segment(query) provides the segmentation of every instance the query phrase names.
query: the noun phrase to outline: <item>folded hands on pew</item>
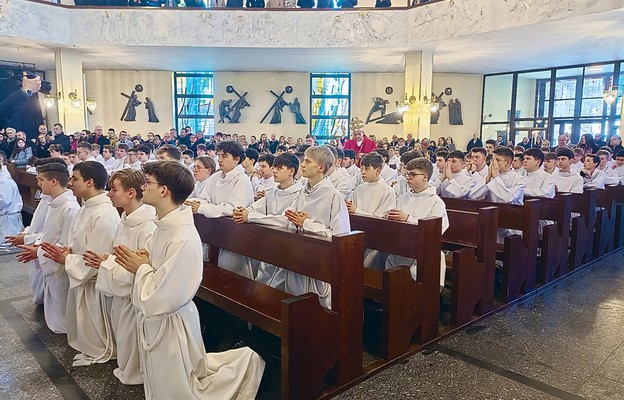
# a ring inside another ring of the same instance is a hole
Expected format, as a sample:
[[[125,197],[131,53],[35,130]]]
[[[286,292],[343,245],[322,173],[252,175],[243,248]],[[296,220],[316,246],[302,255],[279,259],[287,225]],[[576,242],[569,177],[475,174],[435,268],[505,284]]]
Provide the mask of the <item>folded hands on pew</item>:
[[[355,204],[354,204],[352,200],[347,200],[349,199],[345,200],[346,205],[349,213],[351,214],[355,213],[357,208]]]
[[[185,202],[184,200],[184,205],[191,207],[193,213],[197,213],[198,211],[198,209],[201,203],[199,201],[193,200],[186,200]]]
[[[391,209],[386,213],[384,214],[384,218],[395,221],[399,221],[406,222],[408,219],[409,215],[403,211],[398,209]]]
[[[233,220],[237,223],[243,223],[248,222],[248,217],[249,211],[244,207],[238,206],[240,207],[236,207],[233,211]]]
[[[5,236],[5,240],[11,245],[14,246],[23,245],[24,243],[24,239],[25,235],[24,233],[20,233],[20,234],[13,236]]]
[[[309,217],[307,213],[302,211],[286,210],[285,215],[289,221],[290,222],[294,224],[297,228],[302,228],[304,223]]]
[[[113,247],[113,254],[115,257],[115,261],[122,266],[131,273],[135,274],[140,266],[144,264],[149,264],[149,253],[144,247],[136,252],[125,246],[120,245]]]
[[[50,243],[44,242],[41,246],[44,251],[44,257],[48,258],[60,264],[65,264],[65,260],[68,255],[73,253],[70,247],[64,246],[60,246]]]
[[[100,255],[90,250],[88,250],[83,256],[83,260],[85,261],[85,265],[92,268],[99,269],[100,265],[104,261],[108,258],[108,254],[102,254]]]
[[[16,257],[19,262],[26,263],[37,259],[37,252],[39,245],[34,245],[30,246],[21,244],[16,246],[22,250]]]

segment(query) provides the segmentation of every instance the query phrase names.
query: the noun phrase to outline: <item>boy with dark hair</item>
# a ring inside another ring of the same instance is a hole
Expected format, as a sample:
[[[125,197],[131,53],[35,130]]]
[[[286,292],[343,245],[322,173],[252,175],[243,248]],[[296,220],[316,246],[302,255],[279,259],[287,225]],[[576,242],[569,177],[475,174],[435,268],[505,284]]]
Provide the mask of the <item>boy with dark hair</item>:
[[[0,245],[5,244],[5,237],[17,235],[24,229],[22,222],[21,212],[23,206],[23,202],[16,183],[4,166],[7,160],[6,153],[0,151],[0,241]]]
[[[297,156],[287,153],[283,153],[276,157],[273,163],[272,169],[277,186],[269,190],[266,195],[255,202],[247,208],[238,206],[234,211],[233,216],[234,221],[238,223],[246,222],[277,226],[288,226],[288,220],[284,215],[285,211],[293,207],[302,187],[301,182],[295,181],[295,175],[299,168],[299,162]],[[284,289],[285,271],[273,265],[262,262],[259,265],[256,280],[273,287]]]
[[[350,214],[358,214],[381,217],[389,210],[393,207],[396,200],[396,196],[394,190],[381,179],[380,176],[384,163],[382,156],[375,151],[364,155],[360,162],[360,168],[362,172],[362,177],[363,183],[358,186],[353,193],[353,200],[346,200],[347,208]]]
[[[584,167],[580,174],[583,178],[584,182],[584,188],[590,188],[605,189],[606,175],[603,171],[598,168],[600,161],[599,156],[594,154],[589,154],[585,156],[584,163]]]
[[[74,359],[74,366],[87,365],[106,362],[115,357],[114,340],[107,311],[110,306],[110,299],[95,289],[97,270],[87,266],[82,256],[89,250],[99,254],[111,253],[115,233],[120,220],[119,215],[104,190],[108,175],[103,165],[95,161],[85,161],[76,165],[68,186],[75,196],[83,199],[84,205],[77,213],[69,231],[66,246],[59,246],[53,243],[43,242],[42,247],[45,256],[59,264],[63,264],[69,278],[69,290],[67,300],[67,338],[70,346],[80,352]]]
[[[229,140],[224,140],[219,142],[217,146],[219,159],[220,172],[210,177],[199,199],[190,199],[184,203],[191,207],[193,212],[201,214],[209,218],[218,218],[224,216],[232,216],[235,207],[247,207],[254,202],[254,194],[251,182],[245,173],[241,164],[245,158],[245,152],[240,142]],[[245,257],[233,253],[222,249],[219,256],[219,266],[242,275],[253,279],[253,272]]]
[[[433,167],[429,159],[423,157],[410,160],[404,168],[404,174],[410,189],[411,190],[399,196],[394,207],[387,212],[387,218],[396,221],[408,222],[417,224],[419,219],[430,217],[442,217],[442,233],[445,232],[449,225],[445,204],[441,198],[437,196],[435,188],[429,185],[429,181],[433,172]],[[389,255],[386,261],[386,269],[404,265],[409,265],[411,274],[413,279],[417,280],[417,271],[416,260],[405,257],[394,255]],[[446,268],[445,258],[442,253],[441,259],[440,272],[440,286],[444,286],[444,280]]]
[[[570,149],[566,147],[561,147],[556,151],[557,159],[557,164],[559,169],[557,173],[553,175],[554,183],[557,191],[567,193],[583,193],[583,179],[579,173],[572,171],[572,161],[574,158],[574,152]]]
[[[159,161],[180,161],[182,157],[181,151],[175,146],[171,144],[165,144],[156,150],[156,156]]]
[[[440,197],[455,198],[466,198],[475,184],[475,182],[463,167],[465,157],[462,151],[456,150],[448,154],[444,170],[439,188],[439,193]]]
[[[618,174],[620,182],[620,184],[624,184],[624,150],[620,150],[615,153],[615,163],[613,167],[613,168]]]
[[[556,174],[558,172],[557,165],[557,155],[552,152],[548,152],[544,154],[544,171],[552,175]]]
[[[42,192],[46,197],[47,204],[45,219],[41,235],[40,242],[47,243],[62,247],[68,244],[70,227],[80,207],[72,191],[67,189],[69,174],[65,165],[60,163],[48,163],[37,166],[37,180]],[[44,248],[36,244],[19,246],[24,251],[17,257],[21,262],[33,261],[41,270],[44,288],[43,293],[44,315],[48,328],[55,333],[66,334],[66,315],[69,281],[62,265],[44,256]]]
[[[194,163],[193,164],[194,158],[194,154],[192,150],[186,150],[182,152],[182,160],[184,164],[191,172],[193,171]]]
[[[242,160],[241,165],[245,173],[248,177],[251,183],[253,189],[254,197],[255,198],[258,190],[259,178],[257,172],[255,168],[259,157],[259,152],[255,149],[249,148],[245,150],[243,162]]]
[[[526,176],[526,171],[524,167],[524,160],[525,156],[524,153],[515,152],[513,160],[511,166],[513,171],[523,176]]]
[[[511,149],[504,147],[498,147],[493,152],[493,159],[488,171],[488,175],[485,181],[476,183],[471,195],[472,199],[487,198],[493,202],[515,204],[523,204],[524,191],[526,184],[526,177],[512,171],[511,166],[514,157],[514,153]]]
[[[526,186],[524,192],[525,195],[529,196],[550,198],[554,198],[555,194],[555,190],[554,181],[551,175],[546,172],[541,168],[545,158],[544,154],[539,148],[530,148],[525,151],[524,155],[523,166],[526,172]]]
[[[333,234],[346,233],[350,231],[350,221],[344,198],[327,177],[327,173],[332,167],[335,162],[334,156],[329,148],[322,146],[315,146],[307,149],[301,167],[302,174],[306,181],[298,196],[297,200],[293,208],[286,210],[285,214],[292,226],[308,232],[329,236]],[[311,291],[318,295],[322,305],[331,309],[331,286],[325,282],[317,281],[308,277],[287,271],[285,288],[287,292],[298,295]]]
[[[273,154],[268,153],[264,153],[259,156],[258,163],[258,170],[259,176],[258,178],[255,196],[258,199],[266,195],[266,193],[277,185],[274,179],[272,168],[275,158]]]
[[[206,354],[202,339],[197,308],[192,300],[201,282],[203,267],[201,242],[189,207],[180,207],[193,190],[194,180],[190,171],[175,161],[145,163],[143,170],[146,176],[143,187],[143,202],[154,207],[157,215],[155,231],[145,247],[137,251],[123,245],[115,246],[114,253],[115,261],[133,274],[131,301],[137,312],[137,334],[146,398],[181,399],[255,397],[264,367],[264,361],[255,353],[247,347],[213,355]]]
[[[403,174],[404,169],[408,162],[416,158],[423,157],[423,152],[416,150],[411,150],[403,153],[400,157],[400,162],[399,166],[397,170],[398,174],[398,178],[397,183],[392,186],[395,192],[397,197],[404,193],[408,192],[409,189],[406,178]]]
[[[388,166],[389,160],[389,153],[386,149],[382,148],[378,148],[374,150],[374,151],[381,155],[383,160],[384,164],[381,171],[381,177],[389,186],[394,186],[398,180],[398,175],[397,171],[393,169]]]
[[[488,139],[485,143],[485,148],[488,155],[491,154],[492,154],[493,151],[497,146],[496,140],[492,139]]]

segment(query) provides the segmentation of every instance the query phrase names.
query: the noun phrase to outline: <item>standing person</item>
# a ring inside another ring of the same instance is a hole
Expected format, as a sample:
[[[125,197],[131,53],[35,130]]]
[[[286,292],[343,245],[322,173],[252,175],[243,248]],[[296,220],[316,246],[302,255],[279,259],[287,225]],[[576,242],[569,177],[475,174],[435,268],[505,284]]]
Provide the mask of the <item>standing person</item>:
[[[134,276],[123,267],[115,261],[115,257],[108,254],[101,254],[88,250],[83,257],[87,266],[98,270],[96,285],[97,290],[112,296],[111,313],[112,328],[117,346],[117,368],[112,372],[124,385],[143,384],[143,378],[140,370],[139,353],[136,326],[137,311],[131,303],[132,287]],[[154,221],[156,215],[153,207],[143,204],[142,200],[145,177],[141,170],[123,169],[113,173],[109,179],[110,190],[107,194],[114,206],[124,210],[115,235],[114,244],[124,246],[135,251],[140,250],[152,236],[156,228]]]
[[[194,179],[188,170],[177,162],[166,161],[144,164],[143,169],[146,176],[143,188],[143,202],[156,208],[155,232],[144,248],[136,252],[123,245],[115,247],[114,254],[117,262],[134,275],[131,301],[137,312],[137,328],[146,399],[251,399],[255,397],[264,369],[264,362],[257,354],[247,347],[214,354],[206,354],[201,334],[197,308],[192,300],[201,282],[203,269],[201,241],[195,227],[191,210],[187,207],[180,207],[194,189]]]
[[[74,194],[66,188],[69,178],[69,173],[65,165],[61,163],[49,163],[37,166],[37,180],[43,195],[50,196],[40,242],[62,247],[68,244],[70,228],[80,207]],[[44,256],[45,252],[43,248],[37,245],[23,245],[19,247],[24,251],[17,257],[23,261],[36,261],[41,270],[44,284],[43,300],[44,306],[44,315],[47,326],[53,333],[66,334],[66,315],[69,281],[62,264]]]
[[[476,148],[482,148],[483,146],[482,140],[479,137],[478,133],[473,133],[472,139],[469,142],[467,146],[467,152],[470,152],[472,148],[478,147]]]
[[[6,154],[0,151],[0,236],[1,244],[3,244],[6,236],[12,236],[17,235],[24,229],[21,214],[23,203],[17,185],[9,173],[5,169],[4,165],[6,161]]]
[[[43,243],[44,256],[64,265],[69,279],[70,287],[67,299],[67,338],[70,346],[80,352],[74,359],[74,366],[80,366],[106,362],[115,357],[114,339],[112,333],[108,311],[111,299],[95,289],[97,270],[86,265],[83,255],[90,250],[98,254],[112,253],[114,236],[120,220],[119,215],[104,190],[108,177],[105,167],[96,161],[84,161],[75,165],[69,185],[75,196],[83,199],[84,205],[78,212],[70,229],[67,246],[60,247],[50,243]]]

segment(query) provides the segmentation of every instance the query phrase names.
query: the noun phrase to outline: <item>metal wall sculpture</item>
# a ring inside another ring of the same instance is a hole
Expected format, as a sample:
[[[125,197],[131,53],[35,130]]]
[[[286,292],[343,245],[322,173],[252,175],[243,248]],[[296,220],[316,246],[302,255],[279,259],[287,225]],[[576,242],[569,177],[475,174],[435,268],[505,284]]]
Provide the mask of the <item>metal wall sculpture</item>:
[[[436,109],[432,108],[431,112],[430,121],[431,124],[438,124],[439,119],[441,110],[447,106],[446,102],[442,99],[444,95],[451,96],[453,93],[452,88],[448,87],[438,95],[432,94],[431,104],[433,105],[437,104]]]
[[[239,98],[232,104],[233,99],[222,100],[219,105],[219,123],[223,123],[227,121],[230,123],[239,123],[241,115],[241,110],[246,107],[251,105],[246,99],[248,92],[245,92],[241,95],[235,90],[233,86],[229,85],[226,88],[226,93],[234,93]]]
[[[288,85],[279,95],[271,89],[270,92],[276,99],[265,115],[261,120],[260,123],[264,122],[271,112],[274,112],[269,124],[280,124],[282,121],[282,113],[286,105],[289,109],[295,116],[295,124],[305,124],[307,123],[302,114],[301,107],[298,98],[295,98],[293,102],[287,102],[284,98],[284,94],[291,94],[293,90],[292,86]]]
[[[455,100],[451,99],[448,106],[449,110],[449,125],[463,125],[462,112],[460,100],[456,98]]]
[[[145,104],[145,107],[148,113],[148,122],[155,123],[160,122],[156,115],[154,103],[150,99],[149,97],[146,97],[144,102],[138,99],[137,93],[141,93],[144,89],[141,84],[136,84],[133,90],[130,95],[122,92],[121,95],[127,99],[126,105],[121,115],[120,120],[130,122],[136,121],[136,117],[137,113],[136,108],[142,104]]]
[[[371,122],[382,124],[399,124],[403,122],[403,112],[397,110],[389,114],[386,114],[387,106],[390,102],[387,100],[380,97],[375,97],[370,99],[372,99],[374,103],[369,112],[365,123],[367,124]],[[381,114],[376,117],[372,116],[377,113]],[[398,102],[396,102],[397,108],[398,108]],[[388,91],[386,88],[386,92]]]

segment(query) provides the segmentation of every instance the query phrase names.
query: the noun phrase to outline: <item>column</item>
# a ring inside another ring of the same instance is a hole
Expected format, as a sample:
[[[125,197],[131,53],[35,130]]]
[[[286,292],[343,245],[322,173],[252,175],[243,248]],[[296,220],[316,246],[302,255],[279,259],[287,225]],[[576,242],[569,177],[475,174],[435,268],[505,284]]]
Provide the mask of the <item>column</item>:
[[[69,135],[86,128],[85,100],[83,79],[82,60],[82,53],[78,51],[70,49],[55,49],[56,81],[56,93],[61,92],[61,98],[57,100],[57,107],[58,121],[63,125],[65,133]],[[69,97],[72,92],[76,93],[78,99],[80,99],[80,108],[73,105]]]
[[[417,52],[410,52],[405,54],[405,91],[409,99],[411,96],[414,101],[409,110],[404,115],[403,132],[403,136],[406,137],[408,133],[412,133],[415,138],[430,138],[430,101],[432,90],[433,68],[433,52],[427,51],[419,51]]]

